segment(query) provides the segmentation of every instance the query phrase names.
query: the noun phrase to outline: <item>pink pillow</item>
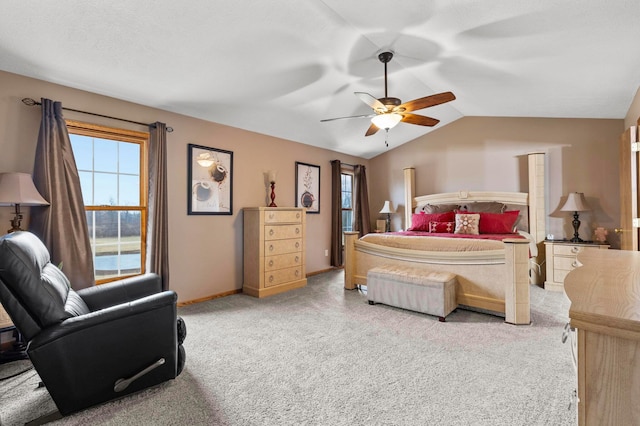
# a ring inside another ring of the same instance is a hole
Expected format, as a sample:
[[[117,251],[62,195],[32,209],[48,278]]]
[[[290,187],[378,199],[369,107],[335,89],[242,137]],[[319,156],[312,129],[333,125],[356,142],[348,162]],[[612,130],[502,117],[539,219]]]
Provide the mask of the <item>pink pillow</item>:
[[[520,213],[517,209],[512,211],[506,211],[503,213],[479,213],[480,215],[479,230],[480,234],[504,234],[513,233],[515,225]]]
[[[433,221],[429,222],[429,232],[432,233],[454,233],[455,227],[455,222],[442,222]]]
[[[437,213],[427,214],[423,212],[414,214],[412,216],[412,226],[407,230],[413,231],[417,231],[430,232],[430,222],[453,222],[455,219],[455,213],[452,211],[448,212],[442,213]]]

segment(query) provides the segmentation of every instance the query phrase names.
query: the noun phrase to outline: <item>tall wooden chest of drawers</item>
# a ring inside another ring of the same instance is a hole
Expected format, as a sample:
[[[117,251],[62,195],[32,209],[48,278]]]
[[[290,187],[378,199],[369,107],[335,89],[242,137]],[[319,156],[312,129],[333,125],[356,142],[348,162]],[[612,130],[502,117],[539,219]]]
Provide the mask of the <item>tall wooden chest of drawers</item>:
[[[305,237],[306,213],[303,208],[275,207],[256,207],[254,208],[244,208],[244,273],[243,292],[251,296],[264,297],[305,286],[307,282],[305,267]]]

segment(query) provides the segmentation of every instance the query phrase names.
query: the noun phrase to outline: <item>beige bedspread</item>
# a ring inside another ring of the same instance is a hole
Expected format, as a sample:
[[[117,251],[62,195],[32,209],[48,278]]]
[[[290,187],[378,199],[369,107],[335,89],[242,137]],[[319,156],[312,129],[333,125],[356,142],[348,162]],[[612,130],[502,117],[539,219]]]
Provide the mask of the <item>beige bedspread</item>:
[[[425,251],[459,252],[470,251],[500,250],[504,248],[504,243],[500,241],[483,239],[479,239],[438,237],[414,236],[398,235],[382,233],[376,234],[371,233],[366,235],[361,238],[362,241],[370,243],[389,247],[414,250]]]

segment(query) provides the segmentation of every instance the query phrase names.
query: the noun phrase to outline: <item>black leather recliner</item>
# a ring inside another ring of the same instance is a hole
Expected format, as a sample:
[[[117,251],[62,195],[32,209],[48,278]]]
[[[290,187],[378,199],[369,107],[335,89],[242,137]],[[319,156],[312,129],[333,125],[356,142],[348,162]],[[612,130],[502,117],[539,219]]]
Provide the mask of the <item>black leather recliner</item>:
[[[181,372],[185,358],[181,343],[186,333],[184,322],[177,317],[176,292],[162,291],[159,277],[153,273],[75,291],[62,271],[52,264],[46,246],[34,235],[24,230],[0,237],[0,301],[27,343],[27,353],[42,381],[48,390],[61,414],[66,415],[93,405],[126,395],[177,377]]]

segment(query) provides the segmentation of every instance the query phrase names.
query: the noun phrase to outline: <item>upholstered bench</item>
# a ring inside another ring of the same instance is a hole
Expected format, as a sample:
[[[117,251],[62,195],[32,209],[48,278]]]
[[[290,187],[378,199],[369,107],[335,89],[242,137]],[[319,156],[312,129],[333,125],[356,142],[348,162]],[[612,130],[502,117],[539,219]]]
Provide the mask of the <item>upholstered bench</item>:
[[[368,271],[367,278],[367,296],[369,304],[379,303],[436,316],[442,321],[457,307],[456,298],[456,275],[448,272],[431,271],[412,267],[387,266],[374,268]]]

